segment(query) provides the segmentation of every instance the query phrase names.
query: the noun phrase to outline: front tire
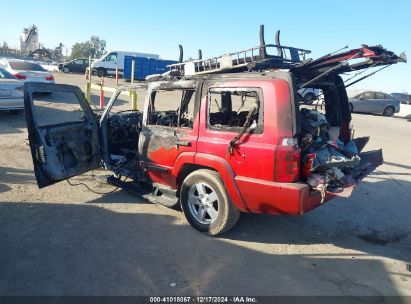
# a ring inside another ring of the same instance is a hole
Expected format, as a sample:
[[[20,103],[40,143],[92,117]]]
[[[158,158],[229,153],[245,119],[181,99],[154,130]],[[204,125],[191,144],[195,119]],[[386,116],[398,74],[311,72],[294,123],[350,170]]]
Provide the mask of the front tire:
[[[96,75],[101,78],[102,77],[106,76],[106,72],[105,69],[99,68],[98,70],[97,68]]]
[[[229,230],[235,225],[239,218],[240,212],[234,204],[230,200],[227,194],[222,181],[218,173],[214,171],[205,169],[201,169],[195,171],[188,175],[181,186],[180,197],[181,206],[187,220],[195,229],[210,235],[218,235]]]
[[[388,107],[383,111],[383,115],[389,117],[393,115],[394,113],[394,108],[390,106]]]
[[[70,73],[70,68],[65,66],[64,68],[63,66],[63,72],[66,73]]]

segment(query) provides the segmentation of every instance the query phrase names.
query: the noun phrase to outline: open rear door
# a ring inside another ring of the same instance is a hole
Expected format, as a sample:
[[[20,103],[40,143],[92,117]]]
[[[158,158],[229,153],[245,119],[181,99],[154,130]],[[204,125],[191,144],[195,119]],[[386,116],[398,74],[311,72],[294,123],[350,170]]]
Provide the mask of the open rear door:
[[[25,83],[25,95],[24,99],[29,141],[31,150],[35,174],[38,186],[42,188],[60,181],[83,173],[101,166],[101,159],[97,118],[90,107],[81,90],[75,86],[55,84],[31,83]],[[46,94],[40,94],[35,92],[51,92]]]

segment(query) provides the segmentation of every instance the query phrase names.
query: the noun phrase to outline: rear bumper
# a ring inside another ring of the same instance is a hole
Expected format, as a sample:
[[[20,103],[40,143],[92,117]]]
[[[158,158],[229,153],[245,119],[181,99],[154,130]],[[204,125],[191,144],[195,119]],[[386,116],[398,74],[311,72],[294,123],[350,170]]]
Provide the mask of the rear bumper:
[[[17,110],[24,109],[24,101],[22,97],[11,97],[9,98],[0,98],[0,110]]]
[[[304,183],[280,183],[243,177],[236,177],[236,183],[249,211],[253,213],[260,213],[277,215],[281,214],[300,215],[305,213],[321,205],[321,194],[317,191],[312,191],[308,185]],[[334,197],[332,194],[327,194],[323,202],[325,202]]]

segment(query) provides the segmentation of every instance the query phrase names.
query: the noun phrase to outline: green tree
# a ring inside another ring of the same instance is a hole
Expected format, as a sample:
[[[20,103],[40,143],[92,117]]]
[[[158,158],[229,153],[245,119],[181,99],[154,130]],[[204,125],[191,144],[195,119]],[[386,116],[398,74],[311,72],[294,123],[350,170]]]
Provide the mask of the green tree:
[[[93,58],[97,58],[104,54],[106,52],[105,47],[106,49],[106,41],[101,39],[97,36],[92,36],[90,40],[86,41],[87,42],[76,43],[72,46],[71,57],[73,59],[82,57],[87,59],[90,55]]]
[[[106,54],[106,41],[102,39],[101,39],[97,36],[92,36],[90,40],[90,43],[92,47],[93,52],[92,56],[93,58],[97,58],[101,57],[105,52]]]

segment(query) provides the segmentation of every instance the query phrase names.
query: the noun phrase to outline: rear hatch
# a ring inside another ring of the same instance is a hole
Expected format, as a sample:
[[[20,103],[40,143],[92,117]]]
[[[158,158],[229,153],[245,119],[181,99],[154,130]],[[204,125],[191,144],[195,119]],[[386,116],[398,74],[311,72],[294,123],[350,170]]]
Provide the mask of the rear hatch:
[[[323,93],[319,96],[322,100],[321,111],[318,106],[301,106],[300,111],[296,111],[296,119],[301,123],[298,138],[298,143],[301,149],[301,179],[305,182],[315,191],[321,191],[323,199],[334,196],[349,196],[356,184],[383,163],[382,150],[362,152],[369,138],[353,138],[354,133],[351,124],[351,115],[346,88],[353,84],[375,74],[376,70],[353,81],[362,71],[344,81],[339,75],[343,73],[382,66],[381,69],[398,62],[406,62],[405,53],[398,56],[391,52],[384,49],[380,46],[369,47],[364,44],[362,48],[336,54],[329,54],[314,60],[307,60],[291,69],[297,80],[296,90],[300,90],[306,88],[321,89]]]

